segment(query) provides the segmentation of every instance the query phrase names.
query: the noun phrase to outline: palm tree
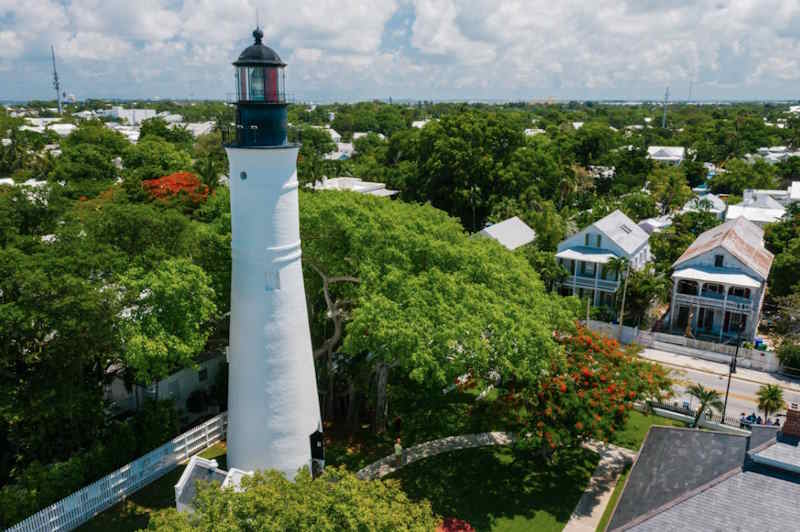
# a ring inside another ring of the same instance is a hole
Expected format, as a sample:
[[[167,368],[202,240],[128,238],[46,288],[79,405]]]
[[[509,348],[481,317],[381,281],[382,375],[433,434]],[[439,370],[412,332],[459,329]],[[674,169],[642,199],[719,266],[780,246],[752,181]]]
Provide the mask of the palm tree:
[[[608,269],[616,274],[616,278],[619,280],[621,275],[624,275],[625,280],[623,290],[622,299],[619,316],[619,327],[618,338],[621,342],[622,337],[625,303],[626,294],[627,294],[628,279],[630,271],[630,261],[624,257],[616,257],[610,259],[606,265]]]
[[[758,408],[764,411],[764,421],[766,424],[770,412],[778,412],[784,408],[784,402],[782,389],[777,385],[771,384],[761,385],[757,393],[758,401]]]
[[[701,384],[694,384],[687,388],[687,393],[698,400],[700,404],[694,419],[692,426],[694,427],[698,427],[699,419],[708,407],[720,411],[723,409],[723,403],[721,399],[720,393],[715,390],[703,387]]]

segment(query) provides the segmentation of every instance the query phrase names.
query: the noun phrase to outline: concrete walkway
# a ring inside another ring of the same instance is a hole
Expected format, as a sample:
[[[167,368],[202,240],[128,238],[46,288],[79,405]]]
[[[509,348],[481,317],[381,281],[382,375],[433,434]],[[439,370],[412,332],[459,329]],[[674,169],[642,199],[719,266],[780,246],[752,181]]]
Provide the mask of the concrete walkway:
[[[583,447],[600,455],[600,460],[583,494],[565,527],[563,532],[594,532],[604,512],[620,474],[626,465],[633,462],[636,453],[620,447],[591,440],[582,444]],[[511,433],[501,432],[491,432],[447,437],[422,443],[404,450],[404,465],[442,453],[476,447],[512,444],[515,438]],[[394,456],[387,456],[358,471],[357,476],[363,480],[380,479],[398,469]]]
[[[512,434],[504,432],[489,432],[485,433],[452,436],[419,444],[404,450],[403,457],[403,465],[407,465],[416,461],[445,452],[477,447],[497,445],[507,445],[515,441]],[[357,476],[363,480],[371,480],[378,479],[390,474],[398,469],[394,456],[390,455],[379,460],[369,465],[357,472]]]
[[[626,465],[632,463],[637,454],[629,450],[609,444],[592,441],[583,443],[583,447],[599,454],[601,458],[590,480],[588,485],[565,527],[563,532],[594,532],[597,527],[608,504],[619,477]]]

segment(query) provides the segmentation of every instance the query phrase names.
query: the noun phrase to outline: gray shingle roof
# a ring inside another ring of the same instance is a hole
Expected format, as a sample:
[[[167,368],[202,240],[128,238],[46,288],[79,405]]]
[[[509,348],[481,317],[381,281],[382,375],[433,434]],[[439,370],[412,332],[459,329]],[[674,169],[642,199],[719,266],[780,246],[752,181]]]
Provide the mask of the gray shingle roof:
[[[698,489],[741,467],[745,458],[747,446],[747,438],[743,436],[714,432],[655,426],[650,429],[628,478],[624,489],[609,523],[608,530],[614,530],[627,525],[683,497],[688,496]]]
[[[531,242],[535,239],[536,235],[533,229],[528,226],[519,217],[513,217],[492,225],[480,231],[478,234],[491,238],[497,241],[509,250],[513,250]]]
[[[730,220],[701,234],[697,238],[675,262],[672,268],[676,268],[681,264],[718,247],[722,247],[743,263],[761,276],[762,280],[767,278],[773,259],[773,255],[763,247],[763,230],[745,218],[741,217]]]
[[[756,453],[754,459],[758,461],[766,459],[767,463],[777,466],[800,473],[800,447],[786,443],[778,442],[763,449]],[[797,503],[800,504],[800,498]]]
[[[692,532],[726,532],[737,531],[770,532],[786,532],[797,529],[800,522],[800,483],[755,471],[745,471],[734,475],[719,483],[629,529],[638,532],[662,532],[669,531]]]
[[[632,254],[649,240],[649,235],[639,226],[623,213],[619,210],[616,210],[593,224],[592,225],[597,229],[601,231],[628,254]]]

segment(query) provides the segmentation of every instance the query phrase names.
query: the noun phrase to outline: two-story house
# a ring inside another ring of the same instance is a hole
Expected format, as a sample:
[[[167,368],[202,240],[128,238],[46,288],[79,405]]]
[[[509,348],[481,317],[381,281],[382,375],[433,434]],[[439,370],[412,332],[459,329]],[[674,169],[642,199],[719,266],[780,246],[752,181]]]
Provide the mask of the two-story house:
[[[720,341],[739,337],[744,341],[752,341],[756,333],[773,256],[763,245],[763,229],[744,218],[740,217],[726,222],[701,234],[673,265],[673,288],[669,319],[670,329],[683,333],[689,327],[694,336]]]
[[[624,258],[628,260],[631,269],[640,269],[650,260],[649,235],[633,221],[620,211],[615,211],[558,244],[556,256],[559,262],[571,274],[561,283],[560,290],[561,295],[574,295],[592,300],[594,306],[614,306],[615,296],[620,286],[620,276],[608,263],[614,259]]]

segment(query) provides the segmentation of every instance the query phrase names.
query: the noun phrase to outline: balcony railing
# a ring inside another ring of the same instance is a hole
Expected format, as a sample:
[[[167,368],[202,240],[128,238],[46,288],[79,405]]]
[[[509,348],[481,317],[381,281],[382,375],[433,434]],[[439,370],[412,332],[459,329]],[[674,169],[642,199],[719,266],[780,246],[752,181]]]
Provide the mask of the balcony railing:
[[[752,308],[752,301],[748,299],[736,296],[729,295],[726,303],[723,295],[712,292],[703,291],[701,296],[680,293],[676,293],[676,300],[693,305],[696,305],[718,309],[722,309],[724,307],[729,310],[736,310],[749,312]]]
[[[590,277],[582,276],[579,274],[576,276],[569,276],[564,280],[563,284],[567,286],[574,286],[576,287],[593,289],[595,285],[595,277]],[[597,279],[597,288],[604,291],[615,292],[619,286],[619,282],[600,279]]]

